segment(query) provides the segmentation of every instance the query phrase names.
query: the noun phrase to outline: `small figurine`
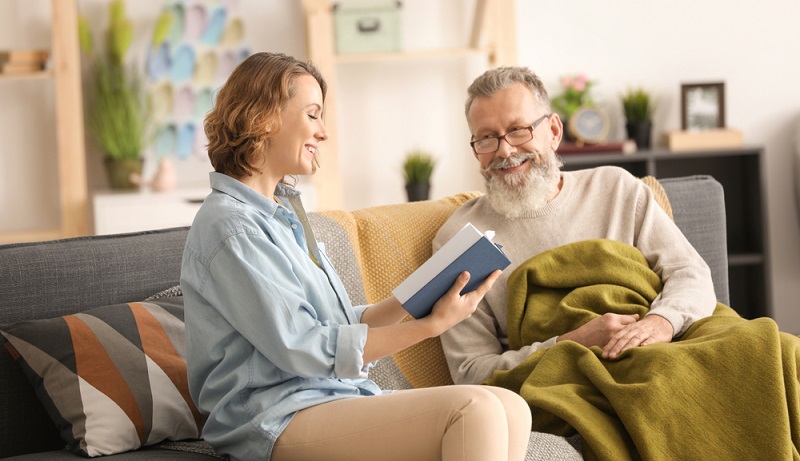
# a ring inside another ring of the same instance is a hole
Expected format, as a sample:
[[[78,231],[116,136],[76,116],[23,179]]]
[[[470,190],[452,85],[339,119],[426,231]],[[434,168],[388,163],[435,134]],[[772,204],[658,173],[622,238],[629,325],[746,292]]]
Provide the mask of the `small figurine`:
[[[167,192],[172,190],[175,188],[177,181],[177,177],[175,167],[171,159],[167,158],[162,158],[159,162],[157,170],[149,185],[152,190],[156,192]]]

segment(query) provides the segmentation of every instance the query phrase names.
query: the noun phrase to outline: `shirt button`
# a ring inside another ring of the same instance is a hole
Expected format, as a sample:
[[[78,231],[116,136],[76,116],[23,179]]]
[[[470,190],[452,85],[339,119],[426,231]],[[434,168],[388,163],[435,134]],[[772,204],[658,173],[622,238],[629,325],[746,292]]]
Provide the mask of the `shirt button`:
[[[298,228],[297,224],[292,224],[291,227],[296,230]]]

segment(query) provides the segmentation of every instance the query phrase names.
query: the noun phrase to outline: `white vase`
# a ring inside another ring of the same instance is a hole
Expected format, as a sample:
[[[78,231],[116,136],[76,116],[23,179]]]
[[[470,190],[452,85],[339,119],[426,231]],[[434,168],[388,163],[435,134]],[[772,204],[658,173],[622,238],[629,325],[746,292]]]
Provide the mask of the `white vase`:
[[[175,188],[177,181],[177,176],[174,164],[170,158],[162,158],[159,162],[157,170],[150,184],[151,189],[156,192],[167,192],[172,190]]]

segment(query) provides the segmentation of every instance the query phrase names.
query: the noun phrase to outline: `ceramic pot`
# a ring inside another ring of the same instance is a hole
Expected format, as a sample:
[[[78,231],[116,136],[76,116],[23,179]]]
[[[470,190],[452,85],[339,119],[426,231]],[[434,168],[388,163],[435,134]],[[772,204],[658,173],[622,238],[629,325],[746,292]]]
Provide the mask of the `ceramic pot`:
[[[409,202],[420,201],[428,200],[430,188],[430,184],[426,183],[421,184],[407,184],[406,189]]]
[[[116,189],[121,190],[138,188],[140,184],[143,164],[143,159],[117,159],[105,158],[104,162],[107,174],[108,182],[111,189]]]
[[[639,122],[637,123],[626,123],[626,130],[628,139],[634,140],[638,149],[649,149],[651,145],[651,140],[652,122]]]

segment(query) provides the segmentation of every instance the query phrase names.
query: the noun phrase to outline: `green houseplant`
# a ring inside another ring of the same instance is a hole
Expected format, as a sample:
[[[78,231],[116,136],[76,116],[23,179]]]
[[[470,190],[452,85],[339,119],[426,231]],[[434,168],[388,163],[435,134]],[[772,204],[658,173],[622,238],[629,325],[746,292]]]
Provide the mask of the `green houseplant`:
[[[632,139],[636,142],[637,148],[644,149],[649,148],[651,143],[652,119],[655,106],[649,93],[639,87],[638,89],[630,89],[620,97],[622,103],[624,115],[626,119],[626,130],[628,139]]]
[[[125,16],[125,5],[123,0],[115,0],[110,3],[109,16],[109,25],[105,35],[105,45],[102,50],[96,50],[88,22],[84,17],[79,17],[79,35],[81,48],[88,61],[88,76],[85,87],[87,127],[92,138],[102,151],[110,187],[117,189],[133,188],[138,186],[142,168],[144,150],[146,146],[149,112],[143,95],[140,74],[124,61],[133,37],[132,22]]]
[[[416,149],[409,152],[406,156],[403,165],[403,174],[408,197],[408,201],[419,201],[428,199],[430,190],[430,180],[436,164],[436,159],[426,151]]]

